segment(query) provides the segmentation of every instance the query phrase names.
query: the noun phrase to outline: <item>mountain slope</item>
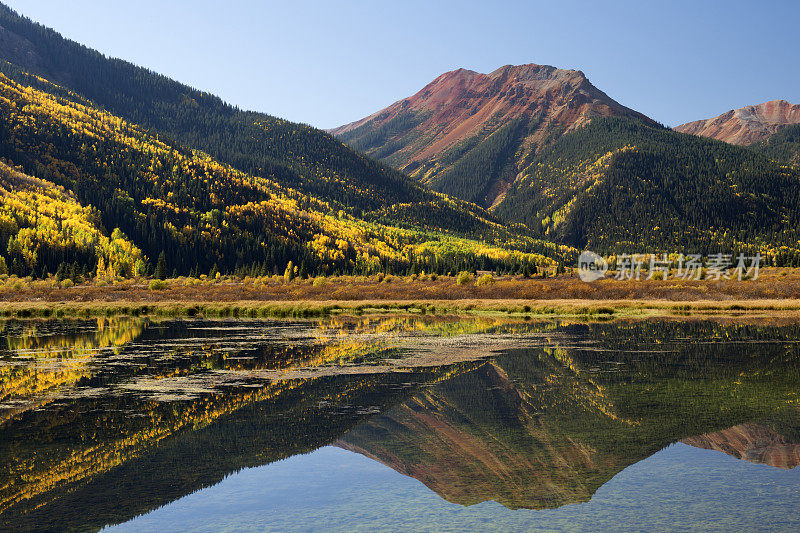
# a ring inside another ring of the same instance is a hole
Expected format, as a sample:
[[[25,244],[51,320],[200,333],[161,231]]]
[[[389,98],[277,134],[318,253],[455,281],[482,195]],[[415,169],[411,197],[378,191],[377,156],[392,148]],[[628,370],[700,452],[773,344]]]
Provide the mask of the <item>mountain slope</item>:
[[[800,166],[800,124],[794,124],[782,128],[775,133],[759,143],[751,146],[751,148],[776,161],[791,164],[795,166]]]
[[[96,265],[98,260],[102,259],[101,276],[114,275],[130,276],[143,270],[142,252],[117,229],[109,237],[103,229],[98,212],[90,207],[82,206],[71,193],[53,183],[28,176],[17,171],[0,162],[0,241],[6,243],[11,271],[20,271],[23,264],[39,266],[54,272],[59,265]],[[6,270],[6,260],[0,256],[0,270]]]
[[[582,72],[540,65],[530,64],[517,66],[504,66],[487,75],[463,69],[444,73],[414,95],[359,121],[330,130],[349,145],[415,176],[435,189],[486,206],[492,205],[514,179],[527,160],[562,134],[586,124],[594,117],[609,116],[645,117],[617,103],[591,84]]]
[[[427,271],[494,265],[551,262],[541,254],[556,256],[570,251],[526,236],[524,226],[515,234],[487,214],[484,218],[463,203],[426,191],[427,202],[397,204],[385,210],[369,213],[370,220],[354,217],[328,203],[265,178],[246,174],[206,155],[163,140],[70,94],[72,99],[23,86],[0,74],[0,157],[30,175],[66,188],[81,204],[96,207],[99,223],[108,228],[120,228],[152,262],[163,251],[169,271],[205,273],[215,265],[224,272],[247,267],[253,274],[282,273],[290,260],[310,273],[404,271],[414,263]],[[8,261],[21,276],[59,268],[58,256],[29,254],[29,244],[8,248]],[[81,265],[94,273],[103,254],[82,256]],[[135,264],[142,258],[136,254],[125,259]],[[132,272],[128,267],[117,272],[126,275]],[[51,86],[55,94],[65,90]],[[414,222],[424,216],[424,224]]]
[[[628,253],[670,251],[689,253],[760,251],[783,263],[798,261],[800,210],[800,172],[772,161],[748,149],[650,126],[640,121],[620,118],[603,118],[566,135],[534,159],[512,186],[495,212],[505,219],[540,227],[549,238],[598,251]]]
[[[707,137],[739,145],[749,145],[760,142],[787,125],[800,123],[800,105],[791,104],[783,100],[775,100],[756,105],[752,105],[729,111],[717,117],[695,121],[674,127],[676,131]]]
[[[353,151],[326,133],[306,125],[298,124],[260,113],[242,111],[207,93],[196,90],[148,70],[118,59],[113,59],[62,37],[57,33],[18,15],[0,3],[0,70],[13,79],[46,90],[50,89],[39,84],[38,76],[71,90],[121,118],[172,137],[185,146],[201,149],[221,161],[251,175],[262,176],[327,201],[358,210],[380,209],[399,202],[430,200],[430,194],[412,180]]]

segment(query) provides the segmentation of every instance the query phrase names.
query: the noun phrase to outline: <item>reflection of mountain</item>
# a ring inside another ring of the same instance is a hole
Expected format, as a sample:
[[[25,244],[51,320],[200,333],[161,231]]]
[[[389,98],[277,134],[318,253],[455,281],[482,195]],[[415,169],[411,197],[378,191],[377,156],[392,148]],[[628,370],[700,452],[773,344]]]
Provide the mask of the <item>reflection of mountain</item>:
[[[623,351],[610,353],[596,350],[512,350],[475,370],[429,388],[403,404],[352,429],[335,443],[341,447],[362,454],[420,481],[447,500],[464,506],[492,499],[509,508],[547,508],[589,500],[597,489],[626,467],[687,436],[718,430],[722,431],[684,442],[721,443],[728,426],[777,414],[798,385],[788,368],[798,368],[798,355],[778,345],[760,345],[754,355],[753,344],[724,344],[666,345],[652,325],[596,327],[591,337]],[[749,450],[740,456],[751,461],[757,452],[762,461],[779,466],[792,465],[798,449],[774,430],[753,431],[740,443]],[[662,347],[649,353],[631,349],[649,338]],[[761,336],[764,332],[729,328],[727,336]],[[800,426],[800,419],[795,411],[785,428],[791,431]],[[694,334],[715,337],[721,332],[700,329]],[[735,446],[733,436],[727,434],[728,446]],[[769,367],[780,360],[784,370]]]
[[[678,440],[758,420],[766,424],[778,410],[784,417],[771,425],[778,434],[796,435],[798,412],[786,413],[786,401],[798,387],[798,345],[763,342],[775,338],[798,339],[798,328],[725,327],[709,323],[557,324],[518,326],[514,333],[528,332],[527,342],[570,345],[569,349],[543,348],[507,349],[491,359],[442,358],[446,363],[420,362],[419,354],[398,352],[383,333],[410,330],[417,343],[439,334],[427,348],[436,353],[462,349],[484,355],[476,336],[458,337],[463,332],[489,331],[496,342],[507,329],[497,324],[440,323],[432,319],[377,321],[366,318],[359,322],[336,321],[293,328],[284,323],[178,321],[149,325],[133,343],[122,347],[75,386],[88,393],[66,396],[42,409],[24,412],[0,425],[0,529],[91,530],[126,520],[218,482],[242,468],[265,464],[332,443],[361,452],[421,481],[450,501],[466,504],[492,499],[510,507],[543,508],[584,501],[623,468]],[[174,398],[181,386],[190,393]],[[380,358],[388,355],[395,367]]]
[[[537,409],[526,401],[502,369],[492,364],[487,364],[467,375],[459,376],[434,388],[348,432],[336,445],[360,453],[387,465],[401,473],[418,479],[446,500],[464,505],[494,500],[510,508],[536,508],[555,507],[571,502],[586,501],[607,476],[597,479],[599,471],[609,468],[616,472],[614,458],[600,458],[592,448],[573,441],[548,424]],[[469,398],[474,391],[481,395]]]
[[[719,451],[741,460],[767,465],[778,468],[791,469],[800,464],[800,442],[792,440],[770,428],[754,423],[747,423],[719,431],[697,436],[682,440],[683,443],[700,448]]]

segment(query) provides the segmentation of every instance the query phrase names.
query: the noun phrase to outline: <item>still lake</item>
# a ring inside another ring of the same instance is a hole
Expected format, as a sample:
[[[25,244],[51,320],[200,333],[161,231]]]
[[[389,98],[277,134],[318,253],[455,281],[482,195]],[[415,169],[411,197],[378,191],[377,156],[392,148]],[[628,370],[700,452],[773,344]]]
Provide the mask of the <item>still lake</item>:
[[[800,325],[728,320],[551,321],[401,316],[396,317],[337,317],[307,321],[108,318],[85,320],[7,320],[0,327],[0,531],[12,531],[422,531],[800,531],[800,351]]]

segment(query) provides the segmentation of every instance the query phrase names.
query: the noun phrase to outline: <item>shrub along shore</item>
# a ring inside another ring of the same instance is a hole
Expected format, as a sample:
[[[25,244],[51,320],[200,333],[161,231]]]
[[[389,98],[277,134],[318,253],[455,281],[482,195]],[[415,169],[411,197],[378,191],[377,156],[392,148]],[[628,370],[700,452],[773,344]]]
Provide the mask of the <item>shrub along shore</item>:
[[[800,269],[771,268],[763,270],[757,280],[633,280],[619,281],[611,278],[584,284],[573,272],[545,278],[499,277],[486,273],[462,273],[452,276],[420,275],[405,277],[382,276],[358,277],[353,276],[286,280],[283,276],[252,277],[178,278],[162,280],[142,278],[61,282],[54,278],[39,280],[4,276],[0,281],[0,315],[19,317],[137,315],[240,317],[310,317],[334,314],[395,313],[457,314],[496,313],[525,317],[534,315],[612,317],[628,316],[730,313],[800,314]]]

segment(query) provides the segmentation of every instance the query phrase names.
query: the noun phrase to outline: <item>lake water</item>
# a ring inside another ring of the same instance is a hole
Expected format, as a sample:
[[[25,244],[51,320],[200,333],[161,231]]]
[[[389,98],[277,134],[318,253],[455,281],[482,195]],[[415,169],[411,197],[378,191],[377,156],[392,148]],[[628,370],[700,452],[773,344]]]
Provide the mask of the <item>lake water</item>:
[[[800,531],[800,389],[800,326],[771,323],[747,324],[732,320],[657,320],[596,323],[516,321],[419,316],[388,318],[332,318],[313,321],[153,320],[125,318],[61,321],[5,321],[0,343],[0,530],[19,531],[487,531],[777,531]]]

